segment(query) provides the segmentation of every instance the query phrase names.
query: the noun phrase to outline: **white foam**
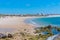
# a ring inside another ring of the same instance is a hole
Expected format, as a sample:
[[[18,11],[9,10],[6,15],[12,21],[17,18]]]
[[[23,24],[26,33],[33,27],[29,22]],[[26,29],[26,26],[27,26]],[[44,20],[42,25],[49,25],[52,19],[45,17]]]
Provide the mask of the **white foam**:
[[[29,21],[32,22],[30,23],[36,26],[37,27],[41,26],[40,25],[33,21]]]
[[[60,17],[60,15],[48,15],[50,16],[46,16],[49,17]]]
[[[57,36],[59,35],[53,35],[55,36],[48,37],[47,40],[52,40]]]

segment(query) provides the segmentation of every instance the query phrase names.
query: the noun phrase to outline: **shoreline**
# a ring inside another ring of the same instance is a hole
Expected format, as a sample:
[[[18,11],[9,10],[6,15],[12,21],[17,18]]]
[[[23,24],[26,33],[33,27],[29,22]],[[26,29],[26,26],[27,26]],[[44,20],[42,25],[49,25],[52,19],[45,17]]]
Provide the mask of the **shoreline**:
[[[0,28],[20,28],[18,27],[25,25],[26,27],[27,23],[23,22],[28,19],[38,18],[46,18],[47,16],[45,17],[44,16],[38,17],[20,17],[16,16],[10,17],[12,16],[7,16],[5,17],[1,17],[0,20]],[[36,26],[37,25],[29,24],[28,25]],[[49,16],[50,17],[57,17],[55,16]],[[60,16],[56,16],[59,17],[60,17]],[[22,28],[23,27],[21,27],[21,28]]]
[[[52,16],[47,16],[43,17],[45,16],[39,17],[34,17],[30,18],[31,22],[29,23],[29,18],[24,21],[28,21],[28,22],[25,23],[29,24],[31,24],[36,26],[37,27],[42,27],[40,26],[44,27],[49,25],[44,25],[43,26],[38,24],[31,20],[31,19],[40,18],[50,18],[54,17],[52,18],[56,17],[60,17],[60,15],[58,16],[54,16],[56,15]],[[57,26],[58,26],[60,25],[48,24],[50,25]]]
[[[13,28],[15,30],[11,32],[11,33],[24,32],[24,29],[26,29],[26,33],[27,31],[33,35],[34,27],[33,25],[27,24],[24,21],[26,19],[30,17],[15,17],[15,16],[14,17],[7,16],[8,17],[0,18],[0,28],[4,29],[5,28],[6,29],[6,28]],[[5,33],[10,33],[10,32],[5,32]],[[32,18],[31,16],[30,18]],[[4,33],[3,31],[2,33]],[[3,30],[4,31],[4,30]],[[1,33],[1,32],[0,33]]]
[[[30,24],[25,23],[24,21],[28,19],[35,18],[43,18],[41,17],[19,17],[13,16],[15,17],[6,16],[8,17],[1,18],[0,21],[0,28],[14,28],[14,31],[10,32],[6,32],[3,34],[9,34],[9,33],[14,35],[14,39],[15,37],[17,38],[12,40],[20,40],[18,39],[23,38],[21,40],[25,38],[26,37],[21,37],[23,36],[19,33],[27,33],[24,35],[28,35],[26,34],[30,35],[30,37],[34,36],[33,39],[35,36],[34,32],[37,31],[33,29],[37,26],[36,25]],[[19,35],[20,35],[20,36],[19,37]],[[27,37],[28,39],[28,36]],[[43,39],[43,38],[42,37],[42,39]]]

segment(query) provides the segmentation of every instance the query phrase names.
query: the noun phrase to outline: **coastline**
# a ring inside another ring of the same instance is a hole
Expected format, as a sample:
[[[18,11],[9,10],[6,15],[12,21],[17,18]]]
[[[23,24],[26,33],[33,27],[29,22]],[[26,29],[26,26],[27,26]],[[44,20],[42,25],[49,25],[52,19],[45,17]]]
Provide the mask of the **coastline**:
[[[15,34],[16,35],[17,32],[17,36],[16,37],[17,39],[13,39],[13,40],[16,40],[21,38],[21,36],[18,36],[18,33],[23,32],[23,33],[28,33],[29,35],[33,35],[34,36],[35,34],[34,34],[35,30],[34,29],[36,25],[33,25],[33,24],[28,24],[23,21],[27,20],[27,19],[33,19],[33,18],[45,18],[45,17],[18,17],[18,16],[13,16],[12,18],[11,16],[2,17],[2,18],[0,18],[0,28],[13,28],[14,30],[12,32],[5,32],[4,34],[8,34],[8,33]],[[23,39],[23,36],[22,39]],[[0,33],[1,33],[1,32]],[[2,32],[3,33],[3,32]],[[20,37],[20,38],[19,37]],[[28,37],[27,37],[28,38]]]
[[[12,34],[12,32],[15,33],[19,32],[20,31],[24,31],[25,28],[30,34],[30,31],[32,35],[33,34],[34,28],[34,26],[29,24],[27,24],[23,21],[26,19],[31,18],[33,17],[17,17],[13,16],[15,17],[6,16],[8,17],[0,18],[0,28],[4,29],[5,28],[13,28],[15,30],[11,32]],[[3,31],[4,31],[4,30],[3,29]],[[6,32],[5,31],[5,33],[6,33]],[[8,32],[7,31],[7,33],[8,33]]]
[[[30,23],[29,21],[29,17],[27,20],[26,18],[26,23],[29,24],[35,25],[36,27],[40,27],[43,26],[41,27],[48,26],[48,25],[40,25],[33,21],[32,22],[32,18],[34,20],[36,18],[49,18],[60,17],[60,15],[49,15],[51,16],[47,16],[35,17],[30,18]],[[50,25],[57,26],[58,26],[60,25],[48,24]],[[27,23],[27,21],[28,21],[28,22]]]
[[[0,20],[0,28],[5,29],[3,28],[7,29],[6,28],[8,29],[11,28],[15,29],[10,33],[15,33],[19,31],[24,31],[24,29],[27,29],[27,32],[29,29],[29,33],[33,34],[34,29],[36,26],[37,25],[29,24],[28,24],[24,22],[26,19],[39,18],[44,18],[44,16],[38,17],[33,16],[35,17],[24,17],[16,16],[10,17],[12,16],[7,16],[5,17],[1,17]],[[10,32],[6,32],[4,33],[8,33]]]

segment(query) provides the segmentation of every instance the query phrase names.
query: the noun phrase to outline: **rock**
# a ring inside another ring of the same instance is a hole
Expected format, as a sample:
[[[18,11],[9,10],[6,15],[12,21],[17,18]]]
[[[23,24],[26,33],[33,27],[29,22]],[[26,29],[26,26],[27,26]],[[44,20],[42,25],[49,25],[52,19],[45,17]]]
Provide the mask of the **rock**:
[[[12,38],[13,37],[12,34],[8,34],[8,38]]]
[[[0,38],[5,38],[8,37],[4,34],[0,33]]]

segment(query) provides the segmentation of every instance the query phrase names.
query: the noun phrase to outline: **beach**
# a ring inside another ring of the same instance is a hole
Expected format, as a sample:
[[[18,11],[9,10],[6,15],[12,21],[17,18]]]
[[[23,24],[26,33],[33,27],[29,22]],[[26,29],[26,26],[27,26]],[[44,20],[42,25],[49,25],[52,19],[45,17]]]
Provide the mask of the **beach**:
[[[5,29],[3,28],[9,29],[9,28],[14,30],[11,30],[16,32],[18,30],[24,31],[22,30],[27,29],[31,31],[34,30],[34,29],[36,25],[35,23],[34,25],[32,24],[26,23],[25,20],[30,19],[30,20],[34,18],[47,18],[48,16],[44,16],[46,17],[42,16],[41,17],[37,16],[39,17],[33,16],[34,17],[29,16],[27,17],[21,16],[23,17],[19,16],[11,16],[13,17],[9,16],[5,16],[7,17],[1,17],[0,20],[0,29]],[[56,17],[54,16],[49,16],[50,17]],[[58,16],[58,15],[57,14],[57,16]],[[32,20],[32,22],[33,22],[33,21]]]
[[[16,16],[10,17],[12,16],[8,16],[4,17],[1,17],[0,20],[0,33],[8,35],[6,34],[13,34],[14,36],[14,38],[9,40],[22,40],[23,38],[21,34],[20,35],[20,36],[17,35],[20,33],[25,33],[30,35],[34,35],[33,31],[34,33],[35,29],[34,31],[34,25],[25,23],[24,21],[29,18],[34,18],[32,17],[22,17]],[[7,37],[7,39],[8,39],[8,38]],[[2,38],[2,40],[3,40],[3,39]]]
[[[15,29],[10,32],[12,33],[13,32],[24,31],[24,29],[27,29],[27,31],[32,33],[34,29],[34,26],[29,24],[27,24],[23,21],[26,19],[31,18],[33,17],[20,17],[12,16],[14,17],[7,16],[5,17],[1,17],[0,20],[0,28],[3,28],[1,29],[5,28],[10,29],[8,28],[12,29],[11,28]]]
[[[28,22],[27,24],[25,21],[28,21],[28,18],[30,20],[34,19],[34,18],[47,18],[47,16],[46,17],[45,16],[37,17],[36,16],[31,17],[31,16],[27,16],[27,17],[25,17],[23,16],[21,17],[21,16],[5,16],[5,17],[2,17],[0,18],[0,33],[2,33],[2,34],[6,34],[6,35],[11,34],[13,36],[13,38],[5,38],[5,40],[9,39],[9,40],[25,40],[26,39],[26,40],[30,40],[31,38],[32,40],[38,40],[39,39],[39,40],[46,40],[48,38],[48,36],[53,36],[53,34],[50,32],[49,27],[51,27],[53,28],[51,25],[45,26],[43,28],[40,24],[39,27],[41,26],[42,28],[41,29],[37,27],[37,25],[35,25],[35,23],[32,21],[34,23],[32,24]],[[41,32],[46,31],[50,33],[46,35],[44,35],[44,33],[41,33]],[[39,35],[39,32],[41,33],[41,35]],[[55,17],[55,16],[51,16],[51,17]],[[38,30],[34,28],[38,28]],[[37,23],[38,25],[39,23]],[[1,39],[4,40],[4,39]],[[0,35],[1,36],[1,34]],[[50,17],[50,16],[49,16]],[[37,20],[38,21],[38,20]],[[40,20],[39,20],[40,21]],[[42,22],[43,23],[43,22]],[[52,29],[51,29],[52,30]],[[47,30],[48,30],[48,31]]]

